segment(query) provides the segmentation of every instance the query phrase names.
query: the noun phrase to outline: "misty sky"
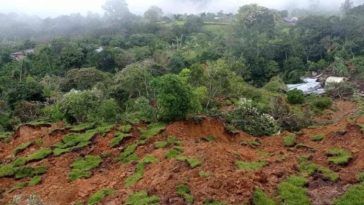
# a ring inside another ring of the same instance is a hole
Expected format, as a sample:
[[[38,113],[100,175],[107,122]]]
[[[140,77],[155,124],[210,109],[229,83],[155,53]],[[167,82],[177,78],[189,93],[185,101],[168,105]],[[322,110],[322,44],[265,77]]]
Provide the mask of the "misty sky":
[[[268,7],[278,9],[284,9],[288,7],[293,8],[298,8],[307,7],[309,1],[318,1],[323,8],[336,8],[345,0],[204,0],[209,3],[200,4],[192,3],[192,0],[127,0],[130,10],[134,13],[141,14],[152,5],[156,5],[162,8],[165,13],[200,13],[206,11],[218,11],[223,10],[229,12],[236,12],[241,5],[252,3],[256,3]],[[0,12],[4,12],[6,13],[13,12],[22,13],[44,17],[50,16],[54,17],[62,14],[79,13],[85,14],[89,11],[100,13],[102,13],[101,7],[106,0],[0,0]],[[356,2],[363,2],[363,0],[356,0]]]

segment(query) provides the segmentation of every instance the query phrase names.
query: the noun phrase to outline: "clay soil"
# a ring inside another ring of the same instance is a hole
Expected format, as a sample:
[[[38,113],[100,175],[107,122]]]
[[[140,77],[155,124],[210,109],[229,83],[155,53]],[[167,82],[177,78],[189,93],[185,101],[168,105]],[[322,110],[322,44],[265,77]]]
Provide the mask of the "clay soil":
[[[136,140],[139,136],[137,129],[133,129],[133,138],[125,141],[120,147],[110,148],[109,144],[116,131],[111,131],[104,136],[98,135],[89,147],[57,157],[51,156],[39,162],[30,163],[33,165],[41,164],[48,167],[48,171],[42,178],[42,183],[32,187],[27,187],[7,194],[7,190],[14,186],[18,181],[12,178],[0,178],[0,204],[5,204],[18,198],[21,205],[29,195],[37,195],[45,204],[54,205],[67,205],[86,201],[90,195],[103,188],[111,188],[116,191],[104,200],[103,204],[113,205],[122,204],[126,201],[128,195],[136,191],[145,190],[150,194],[159,196],[162,204],[181,205],[185,204],[182,198],[176,194],[176,186],[183,183],[188,184],[195,199],[195,204],[202,204],[207,198],[222,201],[228,204],[241,204],[250,202],[255,188],[259,187],[272,196],[277,195],[277,185],[287,177],[298,173],[297,161],[300,156],[311,154],[313,162],[330,168],[340,174],[340,180],[335,183],[327,182],[319,176],[312,176],[309,180],[308,192],[313,204],[320,205],[331,204],[333,199],[343,193],[350,184],[357,183],[356,175],[364,170],[364,137],[358,124],[364,124],[364,118],[349,119],[351,114],[355,112],[355,103],[341,101],[336,103],[336,109],[323,115],[322,120],[329,120],[333,123],[318,127],[304,129],[298,137],[298,144],[305,145],[292,148],[283,147],[282,138],[289,133],[284,132],[277,136],[256,138],[244,133],[233,135],[227,133],[224,128],[224,124],[219,120],[208,118],[198,122],[187,121],[171,123],[164,132],[154,137],[144,145],[138,147],[137,152],[140,159],[147,154],[154,155],[159,159],[159,163],[147,165],[142,179],[132,187],[126,189],[123,182],[127,177],[133,174],[136,167],[135,163],[127,164],[121,164],[114,161],[124,147]],[[23,126],[18,129],[10,143],[0,143],[0,157],[1,163],[6,163],[11,161],[14,149],[20,144],[42,138],[42,143],[34,144],[18,156],[25,156],[43,147],[49,147],[59,142],[68,131],[62,130],[64,124],[57,124],[50,126]],[[93,171],[92,177],[71,182],[67,179],[71,163],[77,158],[88,154],[105,156],[102,165]],[[172,135],[176,136],[180,140],[185,156],[192,156],[199,159],[203,162],[201,166],[191,169],[186,162],[165,159],[165,153],[171,148],[155,149],[153,145],[156,141],[163,140]],[[353,160],[345,167],[334,166],[328,162],[325,152],[331,147],[338,147],[346,149],[352,152]],[[258,172],[246,172],[237,170],[235,160],[253,161],[260,160],[268,161],[268,165]],[[310,137],[323,133],[326,137],[322,142],[311,142]],[[262,145],[255,147],[246,145],[258,139]],[[210,135],[214,136],[216,140],[211,142],[201,139]],[[209,177],[203,177],[199,175],[200,171],[209,172]],[[56,129],[60,131],[50,132]]]

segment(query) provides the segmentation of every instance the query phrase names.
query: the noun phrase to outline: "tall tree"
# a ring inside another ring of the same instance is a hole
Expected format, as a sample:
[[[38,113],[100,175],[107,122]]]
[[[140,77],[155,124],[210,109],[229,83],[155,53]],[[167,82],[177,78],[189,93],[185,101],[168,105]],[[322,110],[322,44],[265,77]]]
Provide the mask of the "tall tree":
[[[119,22],[124,20],[128,18],[131,14],[129,10],[128,6],[125,0],[106,0],[106,1],[102,8],[105,10],[105,14],[107,18],[109,18],[114,21]]]

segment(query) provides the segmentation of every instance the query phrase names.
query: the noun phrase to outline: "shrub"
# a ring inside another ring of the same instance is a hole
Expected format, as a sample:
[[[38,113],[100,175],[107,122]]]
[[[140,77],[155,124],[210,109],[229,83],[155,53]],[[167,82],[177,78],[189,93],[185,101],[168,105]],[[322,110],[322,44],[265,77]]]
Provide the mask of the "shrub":
[[[244,171],[258,171],[260,170],[267,165],[267,162],[263,161],[248,162],[244,161],[236,161],[235,164],[238,169]]]
[[[276,205],[276,202],[270,198],[260,189],[256,189],[253,194],[253,205]]]
[[[260,136],[276,134],[279,130],[277,123],[271,115],[265,114],[261,112],[255,107],[253,105],[252,101],[248,100],[241,100],[238,105],[236,109],[228,113],[225,117],[228,123],[246,132],[255,136]]]
[[[88,200],[87,205],[94,205],[98,204],[106,197],[112,194],[113,192],[113,190],[111,189],[104,189],[100,190],[95,193],[91,196],[90,197]]]
[[[364,182],[364,172],[362,172],[358,174],[357,178],[359,182]]]
[[[128,145],[124,150],[119,156],[119,157],[116,159],[122,163],[128,163],[134,161],[138,159],[138,157],[135,152],[138,146],[137,144],[131,144],[133,145]]]
[[[172,159],[177,157],[183,153],[183,149],[180,147],[175,147],[173,148],[167,152],[165,156],[167,160],[168,159]]]
[[[290,91],[287,94],[287,99],[290,104],[300,104],[304,103],[305,99],[305,97],[303,91],[295,89]]]
[[[111,140],[110,145],[110,146],[114,148],[115,147],[119,146],[125,138],[126,139],[132,137],[132,135],[130,134],[121,133],[117,133],[115,137]]]
[[[192,101],[192,91],[189,85],[186,83],[176,75],[171,74],[167,74],[153,81],[153,85],[157,92],[157,102],[159,110],[159,115],[161,119],[169,121],[184,119],[189,112],[193,108]]]
[[[42,109],[43,115],[46,119],[52,122],[55,122],[62,121],[65,117],[64,113],[62,112],[60,104],[52,104],[54,105],[47,106]]]
[[[91,114],[95,113],[95,112],[100,104],[100,93],[95,92],[97,91],[91,91],[88,90],[84,91],[72,91],[64,95],[62,100],[60,103],[61,109],[64,113],[68,121],[72,123],[73,122],[81,123],[89,120]]]
[[[285,92],[287,90],[287,86],[286,85],[282,79],[278,77],[273,77],[263,88],[267,90],[272,92],[276,92],[280,93],[281,92]]]
[[[107,100],[102,100],[98,106],[95,115],[92,117],[95,119],[103,122],[112,123],[116,123],[120,118],[119,113],[121,112],[119,106],[115,100],[113,99],[105,99]]]
[[[289,135],[284,137],[283,139],[283,143],[285,147],[292,147],[296,145],[296,135],[292,134]]]
[[[326,93],[330,96],[334,98],[340,98],[338,99],[348,98],[352,97],[354,93],[354,88],[350,83],[346,82],[341,82],[343,83],[333,83],[326,85],[325,86]]]
[[[69,175],[70,180],[73,181],[77,179],[83,178],[87,178],[91,176],[91,170],[96,168],[102,163],[102,159],[98,156],[95,156],[89,155],[84,158],[80,158],[74,161],[71,165],[71,171]]]
[[[41,106],[43,106],[39,103],[25,101],[21,101],[15,104],[14,112],[14,115],[19,118],[21,122],[28,122],[38,118],[40,116],[41,112]]]
[[[325,153],[327,154],[329,162],[333,163],[337,165],[345,165],[349,163],[352,158],[352,157],[351,153],[343,149],[335,148],[333,148],[327,151],[329,152]]]
[[[144,97],[140,97],[136,99],[129,100],[127,104],[126,115],[126,120],[132,122],[137,122],[142,121],[149,122],[153,122],[157,121],[157,109],[152,106],[150,101],[146,98]]]
[[[322,110],[328,109],[332,106],[333,102],[331,99],[332,98],[324,97],[317,97],[319,98],[315,98],[312,103],[314,107],[319,109]]]
[[[334,205],[360,205],[364,204],[364,185],[362,182],[362,184],[351,186],[343,195],[339,197],[334,201]]]

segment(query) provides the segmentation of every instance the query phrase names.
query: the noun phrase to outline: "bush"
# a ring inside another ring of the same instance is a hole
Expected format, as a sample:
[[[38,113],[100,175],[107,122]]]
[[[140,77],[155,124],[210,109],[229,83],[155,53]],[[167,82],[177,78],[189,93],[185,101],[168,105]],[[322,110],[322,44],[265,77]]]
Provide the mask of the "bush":
[[[353,96],[354,92],[354,88],[350,83],[346,82],[341,82],[343,83],[332,83],[325,85],[325,89],[327,94],[332,97],[335,98],[343,99],[344,98],[349,98]]]
[[[230,112],[225,115],[225,119],[226,119],[228,123],[252,135],[257,136],[273,135],[279,131],[279,127],[273,117],[267,114],[262,113],[258,109],[254,107],[252,101],[248,100],[241,100],[238,105],[236,109]]]
[[[267,90],[272,92],[276,92],[280,93],[281,92],[285,92],[287,90],[287,86],[286,85],[282,79],[278,77],[273,77],[263,88]]]
[[[62,121],[65,117],[64,113],[62,112],[60,104],[55,104],[53,105],[47,106],[42,109],[43,115],[46,119],[52,122],[55,122]]]
[[[236,161],[235,164],[238,169],[244,171],[258,171],[265,167],[267,164],[267,162],[263,161],[248,162],[244,161]]]
[[[287,99],[290,104],[300,104],[304,103],[305,99],[305,97],[303,91],[295,89],[290,91],[287,94]]]
[[[321,110],[329,109],[332,106],[333,102],[330,98],[326,97],[318,97],[313,100],[312,105],[316,108],[320,109]]]
[[[282,202],[282,204],[287,205],[298,205],[296,204],[304,205],[308,205],[310,204],[310,200],[306,192],[307,191],[305,187],[306,183],[307,185],[307,181],[305,178],[296,176],[292,176],[283,182],[279,184],[278,188],[279,192],[279,196]]]
[[[96,111],[94,118],[99,120],[103,122],[114,123],[116,123],[120,118],[120,114],[119,114],[121,111],[117,103],[114,99],[105,99],[107,100],[102,100]]]
[[[38,118],[40,116],[41,112],[41,104],[32,102],[25,101],[21,101],[15,104],[14,115],[19,118],[21,122],[28,122]]]
[[[169,121],[184,119],[188,113],[192,108],[192,95],[193,97],[192,91],[188,84],[187,84],[176,75],[171,74],[167,74],[153,81],[153,85],[156,89],[157,93],[157,102],[159,110],[159,114],[161,119]]]
[[[113,192],[113,190],[111,189],[104,189],[100,190],[95,193],[91,196],[90,197],[88,200],[87,205],[94,205],[98,204],[106,197],[112,194]]]

